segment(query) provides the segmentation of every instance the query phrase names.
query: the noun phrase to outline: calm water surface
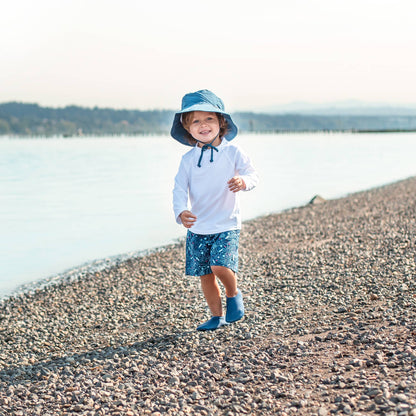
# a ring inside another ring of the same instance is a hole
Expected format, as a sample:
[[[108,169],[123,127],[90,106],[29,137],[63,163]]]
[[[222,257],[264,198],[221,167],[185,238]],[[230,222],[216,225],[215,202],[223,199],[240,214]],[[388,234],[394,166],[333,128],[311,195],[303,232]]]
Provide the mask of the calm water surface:
[[[118,138],[100,137],[77,139],[0,139],[0,296],[9,294],[20,285],[41,279],[93,260],[161,246],[185,235],[185,230],[174,222],[171,205],[171,193],[174,179],[181,155],[188,149],[168,137],[150,137]],[[261,176],[261,182],[255,191],[242,194],[243,218],[247,219],[307,203],[316,193],[326,198],[334,198],[415,175],[416,133],[362,134],[320,134],[257,135],[240,135],[235,139],[250,155]]]

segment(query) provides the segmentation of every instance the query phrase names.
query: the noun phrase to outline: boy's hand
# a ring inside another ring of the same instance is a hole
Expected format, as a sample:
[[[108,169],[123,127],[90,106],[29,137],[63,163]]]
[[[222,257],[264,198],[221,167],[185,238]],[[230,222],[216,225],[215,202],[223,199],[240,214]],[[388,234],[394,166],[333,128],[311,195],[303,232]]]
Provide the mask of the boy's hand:
[[[245,190],[246,189],[246,185],[244,181],[241,177],[237,176],[235,176],[227,182],[230,190],[231,191],[235,193],[241,190]]]
[[[179,216],[183,225],[187,228],[191,228],[194,224],[197,218],[193,213],[185,209]]]

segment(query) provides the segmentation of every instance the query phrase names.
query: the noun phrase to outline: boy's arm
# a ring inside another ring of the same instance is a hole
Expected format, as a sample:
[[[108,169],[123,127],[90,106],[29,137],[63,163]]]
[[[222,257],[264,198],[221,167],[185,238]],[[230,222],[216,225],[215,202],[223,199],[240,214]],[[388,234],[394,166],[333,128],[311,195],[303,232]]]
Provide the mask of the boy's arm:
[[[184,164],[182,159],[179,169],[175,178],[173,193],[173,208],[176,221],[179,225],[183,223],[180,216],[183,212],[188,210],[188,181]]]
[[[258,183],[259,179],[258,174],[253,165],[248,155],[244,153],[241,149],[238,149],[238,152],[236,156],[236,168],[239,175],[231,179],[240,178],[243,184],[240,185],[237,181],[236,185],[240,188],[235,191],[236,193],[238,190],[249,191],[256,187]]]

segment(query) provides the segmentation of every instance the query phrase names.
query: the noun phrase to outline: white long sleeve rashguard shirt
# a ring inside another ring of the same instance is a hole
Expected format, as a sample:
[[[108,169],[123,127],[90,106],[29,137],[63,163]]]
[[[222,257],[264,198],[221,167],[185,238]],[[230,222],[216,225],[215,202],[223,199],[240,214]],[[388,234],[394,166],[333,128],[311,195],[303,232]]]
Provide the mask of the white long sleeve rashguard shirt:
[[[241,228],[241,219],[239,193],[230,191],[227,182],[235,176],[240,176],[246,184],[245,192],[252,189],[258,184],[258,176],[248,156],[236,145],[232,144],[226,140],[222,140],[221,144],[217,146],[218,152],[213,151],[213,162],[210,162],[211,156],[211,149],[204,150],[200,168],[198,164],[201,153],[201,148],[196,146],[187,153],[183,155],[175,181],[173,192],[173,208],[177,223],[182,224],[179,215],[186,210],[190,210],[197,218],[196,223],[189,229],[195,234],[214,234]]]

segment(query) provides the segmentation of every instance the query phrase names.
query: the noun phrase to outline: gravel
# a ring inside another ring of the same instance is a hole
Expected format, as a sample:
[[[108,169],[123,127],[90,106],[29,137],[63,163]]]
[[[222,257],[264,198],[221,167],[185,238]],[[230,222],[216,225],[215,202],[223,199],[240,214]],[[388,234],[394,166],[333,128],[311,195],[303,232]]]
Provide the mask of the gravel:
[[[243,320],[213,332],[196,332],[195,327],[209,316],[198,279],[184,276],[184,241],[167,246],[147,255],[122,259],[99,269],[87,271],[72,280],[65,279],[4,299],[0,304],[0,415],[229,415],[416,415],[416,265],[416,177],[332,201],[317,198],[313,204],[245,222],[241,235],[239,284],[245,298],[246,316]]]

